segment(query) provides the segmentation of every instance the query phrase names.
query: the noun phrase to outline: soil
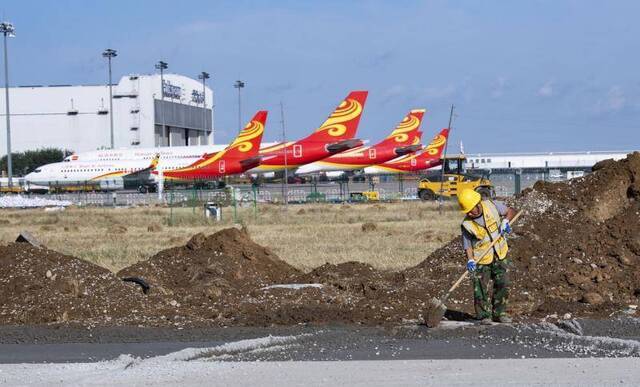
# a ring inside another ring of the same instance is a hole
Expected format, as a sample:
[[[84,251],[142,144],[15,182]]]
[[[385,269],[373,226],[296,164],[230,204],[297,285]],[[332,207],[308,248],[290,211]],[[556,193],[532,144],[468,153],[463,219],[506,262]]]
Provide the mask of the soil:
[[[422,322],[432,298],[441,296],[464,270],[464,256],[459,237],[447,243],[416,266],[400,272],[384,272],[362,263],[326,264],[304,274],[282,260],[267,248],[254,243],[246,230],[230,228],[208,236],[197,234],[183,246],[168,249],[115,274],[85,261],[23,243],[0,247],[0,324],[66,323],[102,325],[181,326],[255,326],[338,323],[378,325]],[[509,239],[511,269],[510,314],[518,320],[561,317],[569,314],[573,317],[606,318],[625,312],[633,314],[640,292],[640,153],[635,152],[625,160],[598,162],[592,174],[566,182],[537,184],[509,202],[512,207],[524,211]],[[445,316],[450,319],[467,319],[473,312],[471,285],[468,280],[449,297]],[[122,282],[121,278],[138,279],[150,287],[147,293],[135,282]]]
[[[124,283],[108,270],[85,261],[42,248],[32,246],[27,243],[15,243],[0,247],[0,323],[5,325],[22,324],[39,324],[81,321],[86,325],[141,324],[146,323],[153,303],[131,284]]]

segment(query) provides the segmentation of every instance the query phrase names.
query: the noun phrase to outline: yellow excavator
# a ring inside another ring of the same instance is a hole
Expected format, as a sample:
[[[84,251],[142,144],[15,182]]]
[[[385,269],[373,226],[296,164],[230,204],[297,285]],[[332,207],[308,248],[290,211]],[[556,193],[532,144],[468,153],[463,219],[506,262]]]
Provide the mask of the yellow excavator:
[[[483,199],[494,198],[495,194],[494,188],[492,183],[487,177],[468,174],[464,172],[464,163],[467,158],[463,155],[454,155],[443,158],[444,174],[441,170],[435,171],[421,179],[418,184],[418,197],[423,200],[436,200],[439,196],[448,197],[455,197],[459,191],[466,189],[473,189],[482,195]]]

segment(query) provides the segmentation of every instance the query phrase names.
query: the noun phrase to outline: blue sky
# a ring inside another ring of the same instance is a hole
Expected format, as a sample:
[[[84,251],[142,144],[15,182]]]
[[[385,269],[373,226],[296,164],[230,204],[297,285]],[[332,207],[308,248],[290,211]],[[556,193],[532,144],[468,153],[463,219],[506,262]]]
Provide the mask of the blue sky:
[[[25,0],[0,3],[1,16],[15,24],[18,36],[10,41],[11,84],[94,84],[106,81],[106,64],[100,53],[107,46],[119,50],[113,66],[115,75],[152,72],[155,61],[162,59],[169,63],[170,71],[195,77],[201,70],[211,73],[216,101],[217,142],[226,142],[234,136],[237,125],[237,95],[232,83],[239,78],[246,82],[243,101],[244,119],[258,109],[271,110],[265,140],[276,140],[281,136],[279,102],[284,101],[288,138],[302,137],[318,125],[350,89],[365,89],[371,91],[358,135],[373,142],[385,136],[410,108],[428,108],[423,130],[428,138],[447,125],[450,104],[455,104],[457,113],[452,132],[452,146],[463,140],[466,152],[496,152],[640,149],[640,38],[640,1],[539,0],[535,1],[199,1],[39,1]]]

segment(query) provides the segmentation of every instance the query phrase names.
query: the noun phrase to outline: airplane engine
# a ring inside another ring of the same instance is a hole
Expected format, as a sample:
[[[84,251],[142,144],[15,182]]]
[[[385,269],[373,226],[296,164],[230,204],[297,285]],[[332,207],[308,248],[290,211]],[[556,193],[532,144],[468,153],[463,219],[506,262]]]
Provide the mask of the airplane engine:
[[[328,178],[336,178],[341,176],[344,175],[345,172],[343,171],[329,171],[325,173]]]

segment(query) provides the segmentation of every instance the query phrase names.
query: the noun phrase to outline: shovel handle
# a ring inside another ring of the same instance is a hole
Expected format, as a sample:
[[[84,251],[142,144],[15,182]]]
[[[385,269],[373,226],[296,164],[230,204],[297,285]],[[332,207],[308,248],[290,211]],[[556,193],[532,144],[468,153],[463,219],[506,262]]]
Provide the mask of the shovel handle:
[[[451,287],[447,292],[445,295],[444,299],[447,299],[451,292],[453,292],[463,281],[468,275],[470,273],[466,270]],[[481,256],[484,257],[494,246],[499,239],[494,239],[496,240],[493,240],[489,247],[485,250]],[[521,210],[516,213],[516,215],[511,219],[510,223],[514,223],[520,216],[523,212],[522,210]]]

